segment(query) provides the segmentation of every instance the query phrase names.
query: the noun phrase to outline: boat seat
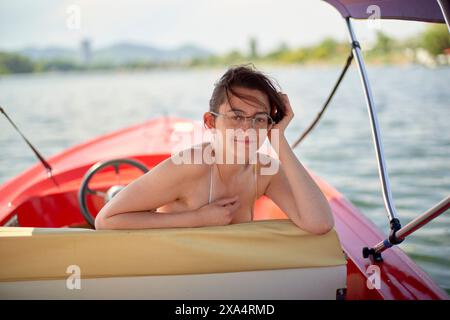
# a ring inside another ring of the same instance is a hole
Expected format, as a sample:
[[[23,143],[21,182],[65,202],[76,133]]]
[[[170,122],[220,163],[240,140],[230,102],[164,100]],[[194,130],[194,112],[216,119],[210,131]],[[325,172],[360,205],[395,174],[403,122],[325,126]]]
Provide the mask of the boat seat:
[[[96,230],[69,228],[46,228],[0,227],[0,299],[17,298],[124,298],[171,299],[336,299],[336,289],[346,287],[346,261],[335,229],[324,235],[314,235],[301,230],[288,219],[261,220],[224,226],[133,230]],[[68,270],[69,266],[78,266],[82,290],[68,290],[65,282],[72,275]]]

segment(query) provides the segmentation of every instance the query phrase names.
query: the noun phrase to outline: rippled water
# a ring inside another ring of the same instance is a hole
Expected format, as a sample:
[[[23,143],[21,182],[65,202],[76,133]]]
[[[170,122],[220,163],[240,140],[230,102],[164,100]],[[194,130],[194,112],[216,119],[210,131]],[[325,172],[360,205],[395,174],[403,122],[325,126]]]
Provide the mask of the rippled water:
[[[45,156],[49,156],[70,146],[101,134],[165,114],[175,115],[199,120],[207,109],[214,82],[223,73],[221,69],[140,72],[73,74],[49,74],[0,77],[0,103],[16,123]],[[369,76],[372,81],[395,203],[404,224],[445,197],[450,193],[450,89],[450,68],[432,70],[414,66],[404,67],[369,67]],[[320,124],[295,151],[300,160],[338,189],[384,231],[389,229],[381,194],[366,108],[357,72],[352,68]],[[320,67],[263,69],[275,78],[289,96],[296,115],[287,132],[289,141],[293,141],[315,116],[338,75],[340,68]],[[441,287],[450,292],[450,217],[448,212],[408,238],[401,246]],[[0,184],[13,177],[37,161],[35,157],[5,119],[0,118]]]

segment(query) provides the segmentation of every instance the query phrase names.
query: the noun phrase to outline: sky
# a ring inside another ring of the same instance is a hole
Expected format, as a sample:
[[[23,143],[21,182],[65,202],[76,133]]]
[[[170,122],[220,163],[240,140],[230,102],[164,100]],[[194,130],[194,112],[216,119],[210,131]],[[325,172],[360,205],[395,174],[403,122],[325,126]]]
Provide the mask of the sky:
[[[326,37],[332,37],[338,40],[348,40],[344,21],[333,7],[320,0],[142,0],[0,0],[0,50],[12,51],[32,46],[37,47],[58,46],[76,48],[83,38],[89,38],[94,50],[118,42],[133,42],[167,48],[173,48],[186,44],[195,44],[217,53],[224,53],[233,49],[247,50],[250,37],[257,38],[259,52],[267,52],[278,47],[283,43],[295,47],[316,43]],[[424,30],[425,23],[382,20],[376,25],[363,21],[355,22],[356,32],[361,42],[373,40],[376,29],[396,38],[404,38]]]

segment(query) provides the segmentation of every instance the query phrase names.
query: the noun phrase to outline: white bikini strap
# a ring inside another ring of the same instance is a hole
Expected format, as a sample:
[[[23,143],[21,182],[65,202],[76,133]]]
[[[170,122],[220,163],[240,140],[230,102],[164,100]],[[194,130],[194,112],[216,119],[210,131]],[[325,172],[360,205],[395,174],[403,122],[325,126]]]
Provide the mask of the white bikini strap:
[[[209,196],[209,202],[208,202],[210,205],[212,198],[212,170],[213,164],[211,164],[210,171],[210,181]]]

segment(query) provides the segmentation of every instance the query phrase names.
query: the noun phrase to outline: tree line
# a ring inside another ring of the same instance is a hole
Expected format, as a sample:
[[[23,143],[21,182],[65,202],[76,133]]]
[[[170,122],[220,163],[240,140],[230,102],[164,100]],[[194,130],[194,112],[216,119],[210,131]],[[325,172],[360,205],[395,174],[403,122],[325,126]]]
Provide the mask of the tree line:
[[[12,52],[0,52],[0,74],[60,71],[73,71],[123,69],[141,69],[208,66],[226,65],[249,62],[259,63],[284,64],[331,63],[341,63],[349,52],[350,48],[348,42],[340,42],[331,38],[327,38],[314,45],[295,48],[291,48],[284,44],[266,54],[258,54],[258,44],[256,39],[252,38],[249,42],[249,53],[233,50],[221,55],[215,55],[202,58],[196,58],[181,62],[166,62],[136,61],[118,65],[107,63],[84,64],[74,61],[57,59],[44,61],[34,61],[22,55]],[[431,24],[422,33],[404,40],[396,40],[381,32],[377,33],[375,42],[372,48],[363,51],[368,63],[403,63],[408,60],[407,51],[423,48],[433,57],[443,54],[445,50],[450,48],[450,36],[445,25]]]

